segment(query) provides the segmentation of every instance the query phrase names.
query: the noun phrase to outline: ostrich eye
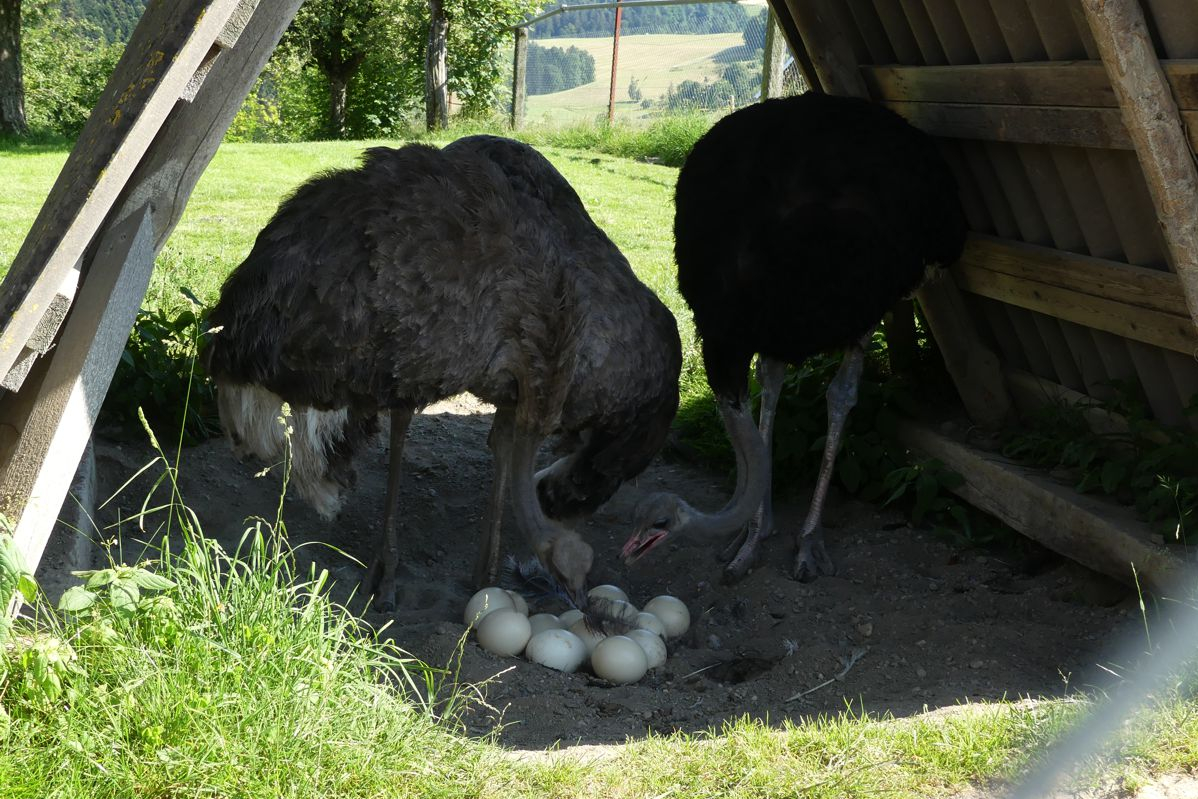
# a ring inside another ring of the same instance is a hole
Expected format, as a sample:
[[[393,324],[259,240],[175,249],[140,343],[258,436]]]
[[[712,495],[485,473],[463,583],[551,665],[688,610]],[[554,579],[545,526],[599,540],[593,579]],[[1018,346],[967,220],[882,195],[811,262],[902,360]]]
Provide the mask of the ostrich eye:
[[[657,528],[668,528],[670,521],[668,517],[663,516],[659,518],[654,522],[653,526]]]

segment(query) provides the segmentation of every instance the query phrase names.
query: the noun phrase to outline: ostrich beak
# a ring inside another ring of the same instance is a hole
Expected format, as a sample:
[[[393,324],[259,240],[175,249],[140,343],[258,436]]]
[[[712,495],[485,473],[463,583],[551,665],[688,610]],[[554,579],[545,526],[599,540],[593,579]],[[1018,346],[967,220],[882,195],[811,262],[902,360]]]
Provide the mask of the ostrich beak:
[[[621,557],[626,565],[631,565],[641,558],[666,539],[670,532],[669,528],[653,525],[632,535],[625,544],[621,552]]]

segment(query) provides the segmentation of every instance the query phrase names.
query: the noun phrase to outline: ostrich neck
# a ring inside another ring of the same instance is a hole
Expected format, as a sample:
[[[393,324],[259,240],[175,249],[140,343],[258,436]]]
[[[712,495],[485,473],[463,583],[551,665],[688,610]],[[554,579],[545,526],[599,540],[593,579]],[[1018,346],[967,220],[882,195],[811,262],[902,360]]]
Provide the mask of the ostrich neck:
[[[771,478],[769,453],[745,402],[720,401],[720,412],[735,452],[737,464],[737,486],[733,496],[723,509],[714,513],[704,513],[682,502],[681,508],[686,517],[679,532],[700,536],[716,536],[736,531],[749,521],[763,500]]]

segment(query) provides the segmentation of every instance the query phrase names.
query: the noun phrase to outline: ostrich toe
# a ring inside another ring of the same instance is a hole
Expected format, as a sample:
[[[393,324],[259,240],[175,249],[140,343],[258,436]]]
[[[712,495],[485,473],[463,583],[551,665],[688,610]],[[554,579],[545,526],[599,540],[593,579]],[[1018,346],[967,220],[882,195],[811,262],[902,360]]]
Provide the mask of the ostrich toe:
[[[799,550],[796,556],[793,574],[796,580],[806,583],[815,581],[820,575],[831,576],[836,575],[836,566],[827,552],[823,537],[819,529],[811,534],[802,536],[800,540]]]

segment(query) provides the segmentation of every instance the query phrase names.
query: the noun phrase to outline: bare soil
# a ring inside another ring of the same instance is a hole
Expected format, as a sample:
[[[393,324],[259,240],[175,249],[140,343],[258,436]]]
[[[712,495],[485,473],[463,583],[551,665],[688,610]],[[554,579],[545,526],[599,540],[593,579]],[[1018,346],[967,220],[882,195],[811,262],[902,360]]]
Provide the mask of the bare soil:
[[[712,545],[676,543],[626,571],[616,557],[628,533],[631,506],[645,491],[675,490],[699,507],[718,508],[729,494],[728,477],[659,458],[635,484],[626,485],[583,529],[597,553],[592,582],[620,584],[638,606],[661,592],[680,596],[692,611],[692,630],[671,645],[668,662],[636,685],[613,687],[585,673],[562,674],[525,661],[495,657],[468,640],[459,662],[454,654],[465,631],[462,619],[490,475],[490,408],[466,396],[430,407],[413,422],[405,452],[403,569],[398,611],[384,616],[351,602],[410,653],[433,665],[448,666],[462,682],[486,682],[487,706],[473,710],[467,720],[471,733],[485,734],[502,723],[501,741],[516,748],[615,743],[652,731],[699,731],[746,714],[772,723],[853,709],[901,715],[972,701],[1055,695],[1102,682],[1103,645],[1137,622],[1134,602],[1125,590],[1029,544],[997,548],[975,547],[909,528],[895,511],[834,499],[828,513],[830,550],[840,573],[805,585],[789,578],[794,543],[785,533],[768,541],[761,565],[736,585],[721,584],[721,568]],[[293,544],[320,540],[336,547],[303,546],[298,555],[330,570],[341,599],[356,587],[364,571],[337,549],[368,563],[381,522],[387,459],[384,438],[359,463],[358,482],[340,519],[327,525],[296,497],[288,496],[284,511]],[[214,440],[182,451],[182,492],[209,534],[232,549],[253,514],[273,518],[280,482],[277,472],[255,478],[261,464],[237,464],[224,440]],[[101,499],[109,497],[153,455],[147,446],[103,441],[96,446]],[[99,521],[110,525],[140,508],[149,484],[149,474],[132,482],[101,512]],[[775,501],[780,530],[796,530],[806,509],[806,494],[790,500]],[[526,544],[508,519],[504,549],[526,557]],[[125,558],[136,557],[136,530],[125,529]]]

